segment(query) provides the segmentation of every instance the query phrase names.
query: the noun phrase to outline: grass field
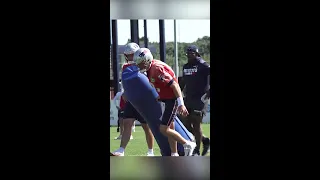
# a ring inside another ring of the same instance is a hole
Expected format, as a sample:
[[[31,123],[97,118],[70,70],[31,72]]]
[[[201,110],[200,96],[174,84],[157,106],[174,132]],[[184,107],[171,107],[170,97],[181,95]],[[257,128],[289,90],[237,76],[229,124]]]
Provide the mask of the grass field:
[[[135,130],[136,131],[131,134],[133,135],[133,139],[129,141],[129,142],[126,148],[125,155],[126,156],[146,156],[147,150],[148,150],[145,138],[145,135],[143,130],[141,126],[136,126]],[[110,127],[110,151],[112,152],[119,148],[120,144],[120,140],[115,140],[114,138],[118,136],[119,134],[116,127]],[[207,137],[210,137],[210,124],[202,124],[203,132]],[[161,156],[160,154],[160,150],[156,142],[155,140],[154,151],[155,156]],[[202,144],[201,146],[200,153],[202,150]],[[207,156],[210,156],[210,153],[208,153]]]

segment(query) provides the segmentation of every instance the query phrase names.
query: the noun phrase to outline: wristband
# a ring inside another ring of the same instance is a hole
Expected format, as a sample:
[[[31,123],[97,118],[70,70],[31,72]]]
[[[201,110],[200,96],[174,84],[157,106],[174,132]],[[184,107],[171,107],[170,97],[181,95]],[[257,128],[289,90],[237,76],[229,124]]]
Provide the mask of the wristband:
[[[179,97],[177,98],[178,106],[184,105],[184,102],[182,97]]]

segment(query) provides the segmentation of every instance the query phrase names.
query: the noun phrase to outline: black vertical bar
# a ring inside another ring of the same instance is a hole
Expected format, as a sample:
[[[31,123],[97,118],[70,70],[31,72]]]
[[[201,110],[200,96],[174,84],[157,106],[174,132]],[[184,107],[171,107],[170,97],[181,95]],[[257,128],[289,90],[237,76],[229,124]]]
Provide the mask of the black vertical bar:
[[[112,60],[113,78],[114,96],[119,90],[119,70],[118,53],[118,39],[117,24],[117,20],[112,20]]]
[[[110,47],[111,49],[112,39],[112,21],[110,19]]]
[[[159,20],[159,26],[160,42],[159,44],[160,48],[160,60],[164,62],[166,62],[166,58],[165,51],[166,53],[165,38],[165,29],[164,20]]]
[[[147,20],[144,20],[144,47],[147,48],[148,48],[148,43],[147,30]]]
[[[110,71],[112,67],[112,21],[110,18],[110,27],[109,32],[110,36],[110,40],[109,44],[110,42],[109,46],[110,50],[109,48],[110,56],[110,62],[109,60],[110,67]],[[111,80],[111,76],[110,78],[110,89],[113,85],[113,81]]]
[[[130,20],[131,32],[131,42],[134,42],[138,44],[139,46],[139,31],[138,24],[138,20]]]

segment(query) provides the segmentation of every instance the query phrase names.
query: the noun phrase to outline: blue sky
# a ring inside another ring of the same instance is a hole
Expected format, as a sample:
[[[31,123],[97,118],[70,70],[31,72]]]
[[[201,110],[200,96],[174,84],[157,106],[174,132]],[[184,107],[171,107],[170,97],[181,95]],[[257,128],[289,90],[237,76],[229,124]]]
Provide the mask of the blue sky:
[[[177,38],[178,42],[182,42],[191,43],[204,36],[210,36],[210,20],[177,20]],[[124,45],[131,36],[130,31],[130,20],[118,20],[118,45]],[[150,42],[159,42],[159,20],[147,20],[147,29],[148,37]],[[165,38],[166,42],[173,41],[174,39],[174,25],[173,20],[165,20]],[[144,37],[143,20],[139,20],[139,37]]]

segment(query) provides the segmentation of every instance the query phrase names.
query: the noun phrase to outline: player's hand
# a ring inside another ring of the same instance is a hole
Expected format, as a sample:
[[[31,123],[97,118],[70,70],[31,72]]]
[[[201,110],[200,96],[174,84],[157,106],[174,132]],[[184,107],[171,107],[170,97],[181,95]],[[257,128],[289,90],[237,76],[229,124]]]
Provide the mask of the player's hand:
[[[183,116],[185,116],[189,115],[189,114],[185,106],[186,105],[180,105],[178,108],[177,112]]]

